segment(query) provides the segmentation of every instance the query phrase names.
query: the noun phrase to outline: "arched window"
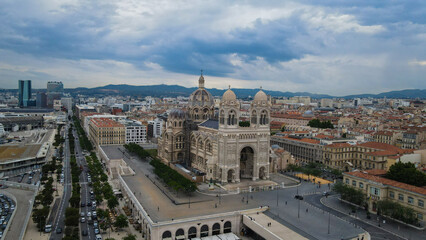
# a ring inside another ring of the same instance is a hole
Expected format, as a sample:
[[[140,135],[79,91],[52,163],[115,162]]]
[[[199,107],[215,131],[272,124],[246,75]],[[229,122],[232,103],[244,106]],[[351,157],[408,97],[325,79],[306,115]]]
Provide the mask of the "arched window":
[[[176,232],[176,234],[175,239],[178,240],[185,239],[184,230],[182,229],[178,229]]]
[[[231,228],[232,226],[230,221],[226,221],[228,222],[225,222],[224,227],[224,233],[230,233],[231,232]]]
[[[197,232],[197,231],[196,227],[191,227],[190,229],[189,227],[188,233],[188,237],[189,239],[196,238]]]
[[[200,237],[207,237],[209,234],[209,229],[208,225],[203,225],[201,228],[200,233]]]
[[[221,110],[219,116],[220,114],[220,124],[225,124],[224,117],[224,112],[225,111]]]
[[[236,125],[237,120],[236,118],[236,114],[234,110],[231,110],[228,114],[228,125]]]
[[[251,116],[251,123],[253,124],[257,124],[257,112],[254,110],[253,109]]]
[[[165,231],[162,235],[162,239],[165,240],[169,240],[170,239],[171,240],[172,238],[172,236],[170,231]]]
[[[207,142],[206,145],[206,151],[209,153],[213,152],[212,151],[212,146],[210,142]]]
[[[212,228],[212,235],[219,235],[220,233],[220,225],[219,223],[215,223]]]
[[[260,123],[261,125],[265,125],[269,124],[268,113],[266,110],[264,110],[261,112]]]

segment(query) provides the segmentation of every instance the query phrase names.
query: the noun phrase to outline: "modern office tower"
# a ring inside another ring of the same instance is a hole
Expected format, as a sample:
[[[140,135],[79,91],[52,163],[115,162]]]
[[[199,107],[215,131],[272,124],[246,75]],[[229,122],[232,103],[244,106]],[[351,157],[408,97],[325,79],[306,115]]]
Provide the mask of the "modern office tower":
[[[53,108],[53,104],[54,100],[60,100],[63,94],[63,86],[62,82],[53,81],[49,81],[47,84],[47,105],[49,108]]]
[[[31,98],[31,80],[19,80],[19,107],[28,107],[28,102]]]
[[[46,93],[42,92],[38,92],[37,94],[36,103],[37,108],[46,108],[47,106],[47,97]]]

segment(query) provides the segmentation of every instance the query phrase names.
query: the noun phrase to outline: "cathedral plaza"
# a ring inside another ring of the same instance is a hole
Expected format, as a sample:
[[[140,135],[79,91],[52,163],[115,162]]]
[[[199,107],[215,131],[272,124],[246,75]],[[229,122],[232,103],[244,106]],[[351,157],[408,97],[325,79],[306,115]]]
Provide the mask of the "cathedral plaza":
[[[121,193],[135,223],[140,226],[142,239],[295,239],[328,239],[332,238],[357,239],[366,234],[364,230],[336,217],[326,216],[323,211],[293,197],[296,195],[305,194],[321,193],[316,184],[306,183],[282,174],[271,171],[270,144],[270,116],[271,98],[260,89],[251,102],[248,116],[242,117],[240,103],[235,94],[230,88],[224,93],[220,101],[219,107],[215,107],[213,96],[204,87],[204,75],[199,77],[199,88],[191,94],[188,107],[184,109],[173,109],[169,111],[161,136],[158,140],[158,159],[187,178],[197,183],[197,191],[189,194],[173,190],[162,182],[154,173],[154,169],[149,163],[151,157],[142,159],[126,151],[124,147],[119,145],[101,146],[98,152],[113,180],[114,188]],[[330,233],[330,224],[334,226]]]
[[[274,182],[274,185],[263,188],[264,184],[258,185],[262,180],[254,181],[244,180],[239,183],[230,183],[225,186],[239,186],[242,190],[238,193],[233,189],[229,191],[224,188],[216,187],[212,190],[207,183],[200,183],[197,191],[189,195],[175,192],[169,189],[156,177],[148,160],[144,160],[125,152],[124,147],[115,145],[101,147],[103,161],[110,167],[108,162],[121,161],[120,168],[129,168],[128,174],[117,174],[113,180],[113,185],[123,196],[122,200],[131,210],[131,216],[136,224],[140,224],[141,228],[140,237],[144,239],[221,239],[213,237],[223,235],[222,239],[250,239],[254,236],[259,236],[265,239],[312,239],[312,235],[317,239],[334,239],[344,237],[344,239],[356,239],[365,233],[362,228],[355,227],[350,223],[334,216],[330,217],[321,210],[293,197],[298,193],[302,195],[322,192],[311,182],[299,182],[280,174],[272,173],[267,183]],[[329,235],[327,230],[329,219],[332,227]],[[252,192],[245,190],[252,188]],[[245,237],[245,234],[252,237]],[[223,234],[227,234],[225,238]]]

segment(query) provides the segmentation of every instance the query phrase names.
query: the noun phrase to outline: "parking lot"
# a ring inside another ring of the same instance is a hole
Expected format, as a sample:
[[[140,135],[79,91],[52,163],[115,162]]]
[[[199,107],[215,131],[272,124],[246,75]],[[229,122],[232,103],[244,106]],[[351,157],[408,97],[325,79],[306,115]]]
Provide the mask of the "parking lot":
[[[41,177],[41,173],[40,170],[33,170],[33,171],[26,173],[20,174],[15,176],[9,177],[6,179],[4,180],[21,183],[30,184],[36,185],[39,181]]]
[[[30,207],[30,201],[34,196],[34,191],[28,190],[18,189],[10,187],[8,188],[0,190],[0,194],[5,194],[10,193],[7,195],[13,195],[17,202],[15,205],[16,206],[14,217],[10,219],[8,231],[2,234],[6,234],[5,240],[13,240],[18,239],[23,231],[25,231],[25,222],[28,211]]]
[[[15,211],[16,202],[9,196],[2,193],[0,193],[0,239],[3,235],[3,234],[11,220],[13,212]]]

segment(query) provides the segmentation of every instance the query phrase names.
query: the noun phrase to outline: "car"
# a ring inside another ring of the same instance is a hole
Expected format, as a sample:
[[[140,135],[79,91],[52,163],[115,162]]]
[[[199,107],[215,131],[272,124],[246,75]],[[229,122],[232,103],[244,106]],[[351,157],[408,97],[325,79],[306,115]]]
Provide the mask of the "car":
[[[95,199],[94,195],[91,195],[90,199],[93,200]]]
[[[88,235],[88,231],[86,230],[82,230],[82,236],[87,236]]]
[[[83,202],[81,202],[81,206],[82,208],[85,207],[85,203]]]
[[[96,208],[96,201],[92,201],[92,206],[95,206]]]
[[[96,240],[102,240],[102,236],[99,234],[98,234],[94,237],[96,237]]]
[[[92,206],[92,202],[88,201],[87,204],[87,206]]]
[[[81,217],[85,217],[85,213],[83,212],[81,212],[80,215]]]
[[[83,216],[80,220],[81,223],[85,223],[86,220]]]
[[[87,217],[91,217],[92,215],[90,211],[88,212],[87,213]]]
[[[95,234],[99,234],[100,232],[98,228],[95,228],[94,230]]]
[[[329,196],[331,194],[329,192],[325,191],[323,192],[323,196]]]
[[[98,228],[98,221],[95,221],[93,222],[94,228]]]
[[[303,200],[303,196],[299,195],[297,195],[296,194],[295,199],[302,200]]]
[[[93,211],[92,214],[92,216],[96,218],[97,216],[97,215],[96,211]]]
[[[92,206],[91,209],[92,211],[96,211],[96,206]]]
[[[90,194],[93,195],[94,194],[93,190],[90,190]]]
[[[60,227],[56,228],[56,232],[57,234],[61,234],[62,233],[62,229],[63,228]]]
[[[27,182],[27,184],[31,184],[32,183],[31,179],[28,179]]]

